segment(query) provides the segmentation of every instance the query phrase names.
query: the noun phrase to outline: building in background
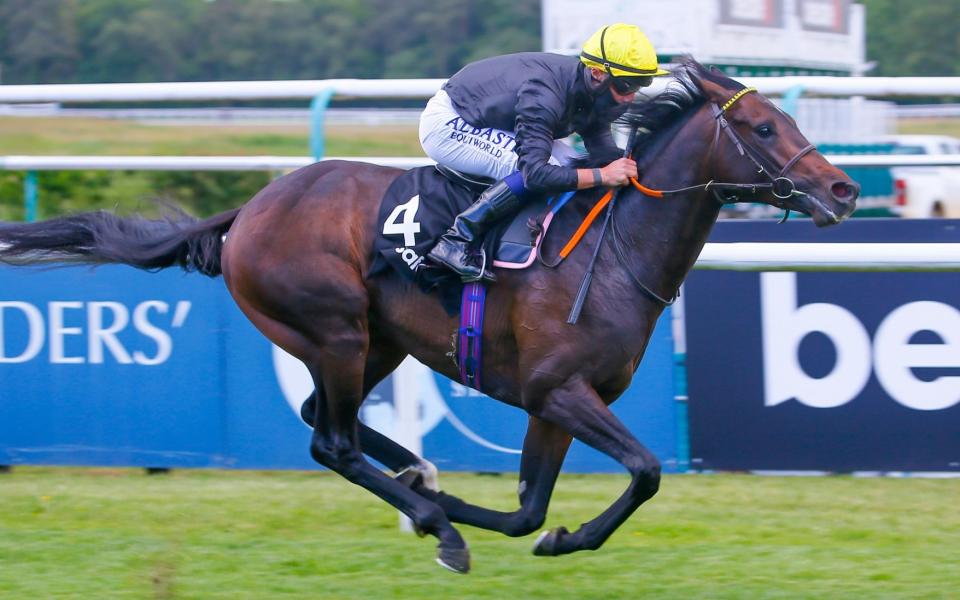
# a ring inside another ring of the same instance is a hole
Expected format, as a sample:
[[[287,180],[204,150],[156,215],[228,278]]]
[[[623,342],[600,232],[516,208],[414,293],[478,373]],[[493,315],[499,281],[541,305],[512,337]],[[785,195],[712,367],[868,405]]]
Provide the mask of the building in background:
[[[863,76],[871,67],[865,60],[865,7],[850,0],[579,0],[542,0],[543,47],[548,52],[577,53],[584,40],[603,25],[615,22],[627,22],[639,25],[653,42],[662,63],[669,64],[686,54],[703,63],[716,66],[730,76],[777,76],[798,75]],[[798,101],[793,112],[805,134],[815,143],[862,143],[893,131],[895,123],[894,104],[887,102],[869,101],[862,98],[816,99],[809,98]]]

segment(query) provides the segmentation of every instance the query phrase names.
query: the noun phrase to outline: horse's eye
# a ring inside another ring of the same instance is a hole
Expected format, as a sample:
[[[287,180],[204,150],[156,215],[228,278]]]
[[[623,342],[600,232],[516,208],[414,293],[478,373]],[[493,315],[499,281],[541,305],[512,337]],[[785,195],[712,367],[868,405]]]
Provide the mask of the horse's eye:
[[[759,138],[769,138],[774,134],[774,130],[772,126],[768,124],[763,124],[755,128],[755,132]]]

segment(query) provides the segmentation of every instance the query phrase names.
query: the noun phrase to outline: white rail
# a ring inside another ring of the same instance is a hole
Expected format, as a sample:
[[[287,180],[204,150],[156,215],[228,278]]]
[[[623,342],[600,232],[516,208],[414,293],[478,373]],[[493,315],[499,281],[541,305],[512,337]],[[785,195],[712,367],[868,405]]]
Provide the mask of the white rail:
[[[960,155],[829,155],[825,157],[834,165],[840,167],[867,166],[955,166],[960,165]]]
[[[960,271],[960,244],[938,244],[804,243],[707,243],[695,267],[699,269],[764,271]],[[253,170],[277,171],[299,168],[315,162],[309,157],[257,156],[29,156],[0,156],[0,169],[33,171],[52,170]],[[826,156],[836,166],[960,165],[960,156],[865,155],[845,156]],[[423,157],[327,157],[322,160],[355,160],[404,169],[433,164],[430,159]]]
[[[39,156],[11,155],[0,157],[0,170],[233,170],[284,170],[297,168],[316,162],[311,157],[279,156]],[[827,160],[839,167],[866,166],[960,166],[960,155],[827,155]],[[406,169],[433,164],[431,159],[424,157],[338,157],[330,156],[321,160],[346,160],[359,161]]]
[[[960,243],[750,243],[707,243],[694,268],[708,270],[772,271],[960,271]]]
[[[410,79],[388,80],[331,79],[327,80],[301,80],[218,82],[117,83],[105,84],[0,85],[0,102],[107,102],[288,99],[311,99],[328,90],[334,90],[336,98],[428,98],[438,90],[445,79]]]
[[[694,268],[702,270],[772,271],[865,272],[894,272],[898,271],[921,272],[937,272],[960,271],[960,244],[939,243],[759,243],[736,242],[732,243],[706,243]],[[40,253],[14,258],[7,258],[2,261],[13,265],[83,263],[83,257],[67,257],[53,253]],[[0,242],[0,249],[6,246]]]
[[[337,99],[362,98],[429,98],[444,84],[445,79],[404,79],[386,80],[331,79],[327,80],[297,80],[222,82],[115,83],[105,84],[0,85],[0,102],[109,102],[298,99],[309,99],[331,89]],[[856,77],[789,76],[785,77],[746,77],[737,79],[745,85],[756,87],[763,93],[776,96],[801,87],[805,95],[902,97],[911,96],[960,96],[960,77]],[[648,90],[655,93],[661,89],[669,79],[661,78]]]
[[[0,104],[0,116],[32,118],[89,118],[144,121],[156,124],[168,124],[177,125],[186,123],[207,125],[261,123],[297,123],[309,121],[313,117],[309,108],[240,108],[236,107],[176,108],[65,108],[59,103],[18,104]],[[337,108],[324,111],[325,122],[330,125],[347,124],[379,125],[384,124],[418,124],[422,108],[395,109],[373,108]]]
[[[298,168],[317,162],[311,157],[279,156],[13,156],[0,156],[0,170],[42,171],[47,170],[145,170],[174,171],[181,170],[240,171],[251,170],[278,171]],[[423,157],[338,157],[328,156],[321,160],[353,160],[406,169],[433,164],[430,159]]]

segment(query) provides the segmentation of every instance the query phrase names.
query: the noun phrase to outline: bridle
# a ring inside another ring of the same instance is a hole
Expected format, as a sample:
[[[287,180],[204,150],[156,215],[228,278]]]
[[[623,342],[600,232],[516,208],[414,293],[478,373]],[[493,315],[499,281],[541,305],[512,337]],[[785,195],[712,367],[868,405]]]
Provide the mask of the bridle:
[[[764,166],[761,158],[762,154],[752,147],[737,133],[724,116],[725,112],[746,94],[758,91],[749,87],[739,91],[721,106],[717,102],[711,105],[716,125],[713,142],[710,150],[711,155],[719,143],[721,130],[729,138],[741,156],[746,157],[756,166],[758,174],[764,174],[770,182],[745,184],[710,181],[706,183],[672,190],[654,190],[644,186],[636,179],[631,179],[631,184],[641,192],[648,196],[661,197],[681,194],[697,190],[712,191],[719,204],[726,204],[740,201],[739,193],[756,193],[761,190],[768,190],[778,199],[785,200],[793,197],[806,196],[806,193],[798,190],[793,180],[787,177],[787,173],[805,156],[815,149],[814,145],[810,144],[800,150],[779,169],[776,176],[772,175],[772,171]],[[679,288],[669,300],[661,296],[645,285],[630,267],[621,244],[621,236],[614,217],[614,198],[608,209],[614,249],[619,261],[632,280],[651,300],[664,307],[671,305],[679,298]],[[790,209],[784,206],[785,214],[781,222],[785,221],[789,215]],[[722,192],[731,192],[723,196]]]
[[[706,183],[670,190],[655,190],[642,185],[637,179],[631,178],[630,183],[644,195],[660,198],[698,190],[712,191],[718,203],[725,204],[740,201],[739,193],[755,193],[761,190],[769,190],[777,198],[783,200],[798,196],[806,196],[786,174],[805,156],[816,148],[811,143],[800,150],[779,169],[775,177],[763,164],[760,152],[751,146],[734,130],[723,114],[747,93],[756,92],[756,88],[742,88],[721,106],[715,102],[712,106],[716,127],[710,151],[711,157],[719,144],[721,130],[730,139],[741,156],[746,157],[756,166],[758,174],[763,174],[771,181],[760,183],[734,183],[710,181]],[[600,201],[561,252],[559,260],[553,263],[548,263],[538,256],[545,267],[554,268],[563,261],[589,226],[602,204],[606,202],[606,214],[597,245],[567,323],[575,324],[592,276],[593,266],[606,232],[607,226],[611,225],[613,246],[618,260],[633,282],[653,301],[663,307],[671,305],[679,298],[679,288],[670,299],[661,296],[644,284],[630,267],[621,242],[623,237],[614,218],[617,194],[611,189]],[[627,152],[631,151],[638,127],[634,126],[628,137]],[[785,221],[791,209],[784,207],[786,212],[781,222]],[[720,193],[729,192],[729,196]]]
[[[723,114],[746,94],[758,91],[750,86],[740,90],[721,106],[717,103],[710,104],[716,124],[713,141],[711,148],[711,154],[719,144],[721,131],[727,136],[742,157],[749,159],[757,167],[757,173],[765,175],[769,182],[759,183],[731,183],[710,181],[706,183],[672,190],[655,190],[644,186],[635,179],[631,179],[631,183],[641,192],[648,196],[659,197],[681,194],[698,190],[712,191],[716,200],[722,204],[739,202],[741,193],[754,194],[762,190],[769,190],[775,198],[784,200],[794,197],[807,196],[805,192],[798,190],[795,182],[786,175],[802,158],[815,149],[814,144],[809,144],[800,150],[779,169],[775,177],[772,170],[764,166],[761,158],[762,154],[746,142],[729,123]],[[787,212],[784,218],[789,214],[789,208],[784,207]],[[721,192],[732,192],[726,196]]]
[[[746,142],[729,124],[724,114],[735,102],[748,93],[757,91],[756,88],[743,88],[721,107],[714,102],[711,106],[717,126],[714,137],[714,147],[719,140],[721,129],[732,142],[740,154],[751,160],[758,169],[757,174],[763,173],[770,180],[770,184],[761,184],[765,190],[769,187],[772,194],[777,198],[783,200],[796,196],[803,196],[807,194],[798,190],[795,183],[786,175],[802,158],[815,149],[814,144],[809,144],[797,152],[792,158],[788,160],[775,176],[764,166],[759,157],[763,155]]]

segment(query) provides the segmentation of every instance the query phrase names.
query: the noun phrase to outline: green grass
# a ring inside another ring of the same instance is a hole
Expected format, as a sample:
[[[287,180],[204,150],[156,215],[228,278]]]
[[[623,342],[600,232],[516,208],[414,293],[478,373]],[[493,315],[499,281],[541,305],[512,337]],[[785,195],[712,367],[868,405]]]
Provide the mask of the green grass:
[[[68,118],[7,118],[0,118],[0,155],[147,155],[164,156],[203,155],[247,156],[256,155],[309,156],[310,148],[307,126],[271,125],[225,125],[159,126],[127,121]],[[193,196],[180,189],[171,189],[169,174],[142,171],[76,172],[39,172],[41,219],[78,210],[112,209],[122,213],[155,211],[155,197],[162,195],[201,217],[242,204],[267,183],[270,174],[192,174],[187,178],[193,182]],[[325,131],[326,154],[332,156],[422,156],[416,126],[328,126]],[[0,220],[18,220],[23,218],[23,173],[0,173]],[[240,182],[229,190],[220,190],[224,178]]]
[[[940,119],[928,118],[921,119],[917,118],[913,119],[903,120],[898,123],[897,129],[898,133],[905,134],[929,134],[948,135],[956,137],[960,137],[960,119],[952,119],[944,118]]]
[[[307,126],[256,125],[192,126],[153,125],[127,121],[72,118],[7,118],[0,118],[0,155],[262,155],[309,156],[309,134]],[[339,156],[423,156],[415,125],[405,126],[330,126],[325,129],[327,155]]]
[[[146,477],[138,470],[19,468],[0,480],[0,598],[652,598],[950,598],[960,590],[960,514],[957,510],[960,480],[817,478],[782,478],[739,475],[666,476],[660,494],[639,510],[599,551],[554,558],[533,557],[529,552],[534,536],[516,540],[462,525],[473,555],[473,573],[461,578],[434,565],[435,541],[397,532],[397,513],[370,494],[329,473],[177,471],[168,476]],[[564,475],[559,482],[547,525],[574,527],[598,514],[624,489],[626,477]],[[516,480],[511,474],[499,477],[444,473],[440,479],[448,491],[503,511],[514,507]]]

